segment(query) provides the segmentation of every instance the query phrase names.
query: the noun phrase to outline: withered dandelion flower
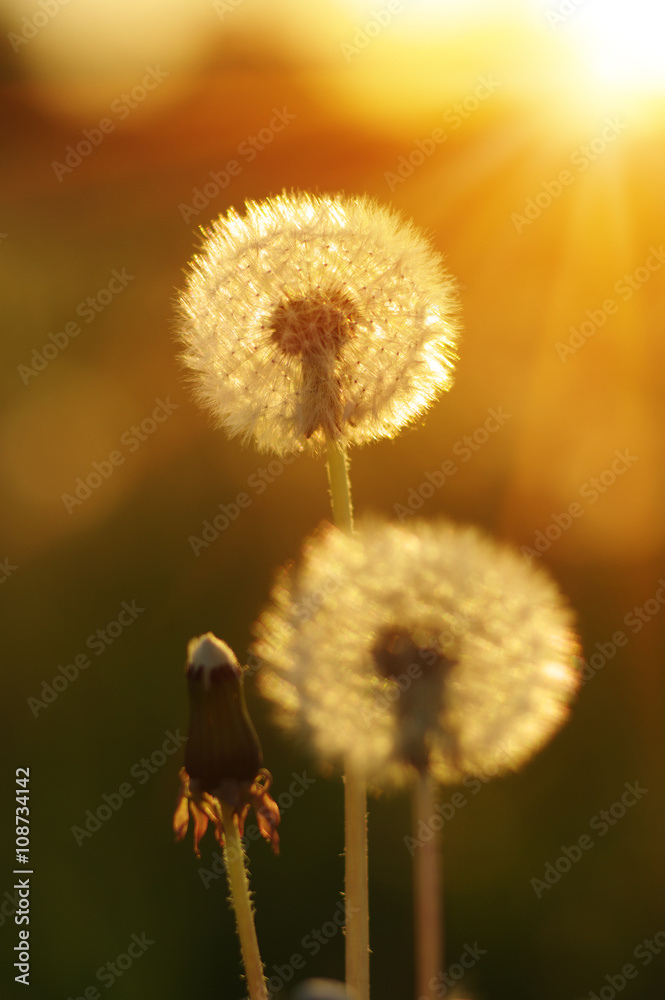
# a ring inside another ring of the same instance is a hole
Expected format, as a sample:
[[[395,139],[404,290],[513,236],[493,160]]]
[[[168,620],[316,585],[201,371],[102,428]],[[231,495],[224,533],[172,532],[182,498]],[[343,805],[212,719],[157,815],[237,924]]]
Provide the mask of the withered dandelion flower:
[[[250,806],[254,809],[261,834],[278,854],[280,816],[278,806],[269,794],[271,775],[262,765],[262,754],[258,738],[247,711],[244,698],[242,670],[232,650],[210,632],[189,642],[186,670],[190,708],[188,736],[185,752],[185,765],[180,772],[180,791],[173,822],[177,840],[182,840],[187,832],[190,810],[194,820],[194,851],[199,855],[199,843],[210,821],[220,844],[224,843],[221,801],[228,805],[237,818],[241,837]]]

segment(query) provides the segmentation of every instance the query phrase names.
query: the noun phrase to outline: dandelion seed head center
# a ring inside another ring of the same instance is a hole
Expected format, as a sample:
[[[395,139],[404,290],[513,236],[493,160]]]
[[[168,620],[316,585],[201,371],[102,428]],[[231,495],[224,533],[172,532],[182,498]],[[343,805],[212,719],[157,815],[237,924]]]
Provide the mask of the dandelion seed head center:
[[[388,682],[390,689],[382,691],[380,699],[392,704],[397,722],[395,759],[413,766],[422,771],[429,767],[431,746],[436,739],[453,740],[452,730],[449,726],[449,696],[450,674],[458,660],[444,654],[436,629],[428,628],[423,622],[412,629],[391,625],[381,629],[372,648],[372,658],[376,672]]]
[[[271,314],[269,325],[272,339],[285,355],[299,355],[305,359],[322,358],[334,359],[338,357],[345,344],[353,335],[359,317],[356,308],[350,298],[341,290],[328,293],[316,291],[309,295],[295,298],[285,297]]]
[[[421,677],[427,671],[429,666],[444,658],[434,635],[415,634],[408,629],[400,626],[390,626],[381,630],[373,647],[372,656],[377,672],[382,678],[397,679],[416,669]]]

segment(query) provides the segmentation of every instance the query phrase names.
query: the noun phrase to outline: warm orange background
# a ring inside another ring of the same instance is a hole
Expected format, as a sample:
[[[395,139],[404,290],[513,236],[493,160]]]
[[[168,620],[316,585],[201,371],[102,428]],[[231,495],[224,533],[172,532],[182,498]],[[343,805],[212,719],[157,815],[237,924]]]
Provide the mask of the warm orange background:
[[[595,83],[574,43],[574,17],[553,26],[538,3],[382,4],[255,0],[119,4],[71,1],[21,43],[22,19],[44,8],[15,0],[2,14],[2,236],[4,344],[0,448],[5,569],[0,595],[6,616],[4,728],[10,735],[3,776],[26,764],[33,768],[34,994],[80,997],[101,967],[144,930],[156,942],[113,987],[115,997],[242,997],[236,944],[221,878],[204,890],[188,847],[172,847],[170,821],[180,753],[141,785],[130,769],[187,719],[181,666],[188,637],[213,628],[243,656],[274,573],[329,511],[323,464],[305,457],[288,467],[215,542],[195,557],[189,540],[270,461],[213,430],[187,393],[173,335],[173,299],[201,226],[228,207],[292,188],[369,194],[398,208],[429,232],[459,282],[465,329],[454,388],[420,424],[390,442],[355,451],[351,467],[356,509],[394,516],[432,472],[451,459],[458,470],[419,512],[476,522],[519,547],[552,540],[542,557],[576,607],[586,657],[596,664],[564,731],[520,774],[491,784],[451,821],[445,838],[448,962],[476,940],[488,953],[469,974],[463,995],[493,998],[582,998],[631,960],[641,970],[622,995],[650,999],[665,975],[664,955],[643,968],[631,955],[643,939],[662,929],[663,621],[658,598],[663,567],[663,366],[665,102],[657,90],[645,96]],[[335,776],[323,778],[283,818],[283,856],[275,862],[261,843],[250,848],[260,939],[267,968],[287,964],[307,933],[332,918],[341,890],[341,790]],[[408,805],[402,797],[371,804],[373,993],[389,1000],[412,995]],[[529,883],[636,780],[650,791],[581,861],[539,901]],[[131,599],[146,611],[36,718],[28,703]],[[315,764],[276,732],[250,681],[249,700],[278,789]],[[94,836],[77,845],[70,829],[128,779],[136,793]],[[69,513],[61,497],[119,449],[124,460],[92,495]],[[343,975],[343,940],[339,934],[295,976]],[[83,302],[109,285],[113,269],[135,277],[87,324]],[[82,331],[40,371],[26,376],[37,352],[74,321]],[[167,397],[178,408],[130,451],[131,432]],[[247,140],[267,127],[277,107],[294,119],[251,157]],[[84,129],[100,142],[70,172],[54,166],[85,138]],[[205,187],[232,159],[242,167],[225,187]],[[357,33],[378,11],[386,22],[366,44]],[[164,77],[151,91],[131,91],[157,66]],[[508,415],[495,433],[483,431],[490,410]],[[0,929],[9,956],[16,931],[8,920]],[[11,843],[3,853],[8,889]],[[649,601],[642,621],[629,616]]]

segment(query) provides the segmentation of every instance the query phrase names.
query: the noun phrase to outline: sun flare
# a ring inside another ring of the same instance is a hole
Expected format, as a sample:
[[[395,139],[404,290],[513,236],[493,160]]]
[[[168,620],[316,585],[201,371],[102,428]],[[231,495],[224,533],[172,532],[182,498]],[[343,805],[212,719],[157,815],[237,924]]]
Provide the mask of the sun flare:
[[[579,46],[580,54],[590,73],[600,86],[619,93],[665,94],[665,59],[663,55],[663,38],[665,34],[665,7],[653,0],[562,0],[557,5],[548,3],[546,16],[551,26],[558,31],[566,31]]]

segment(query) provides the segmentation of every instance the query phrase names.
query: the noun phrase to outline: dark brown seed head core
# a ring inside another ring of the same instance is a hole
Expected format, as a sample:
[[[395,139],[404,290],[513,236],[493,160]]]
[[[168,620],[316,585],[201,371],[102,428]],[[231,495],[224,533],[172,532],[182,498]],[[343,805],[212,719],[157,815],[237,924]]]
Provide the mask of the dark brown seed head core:
[[[449,675],[456,662],[442,653],[433,637],[425,635],[414,637],[409,630],[401,627],[387,627],[379,633],[371,651],[377,672],[381,677],[394,681],[400,690],[395,706],[400,736],[397,754],[423,773],[428,768],[431,743],[434,733],[441,733],[446,707],[445,690]]]
[[[378,671],[384,678],[396,680],[406,675],[412,679],[427,672],[429,664],[439,658],[439,654],[433,646],[427,645],[420,646],[414,639],[407,629],[399,627],[388,627],[380,632],[373,648],[373,656]]]
[[[357,312],[351,300],[340,290],[325,292],[319,290],[303,298],[285,298],[272,313],[269,326],[272,338],[286,355],[300,355],[305,359],[333,359],[338,357],[344,344],[353,334],[357,319]]]

